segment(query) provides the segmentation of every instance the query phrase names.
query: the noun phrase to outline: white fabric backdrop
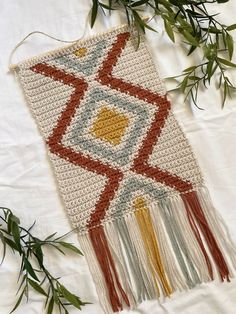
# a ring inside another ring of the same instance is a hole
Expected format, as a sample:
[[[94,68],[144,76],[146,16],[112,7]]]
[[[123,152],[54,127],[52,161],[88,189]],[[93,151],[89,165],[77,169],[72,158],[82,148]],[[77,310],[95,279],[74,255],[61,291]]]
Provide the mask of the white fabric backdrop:
[[[7,72],[8,58],[12,49],[25,35],[34,30],[40,30],[62,39],[69,40],[79,38],[83,34],[86,17],[92,1],[82,0],[30,0],[0,0],[0,83],[0,205],[12,208],[21,219],[24,226],[29,226],[35,219],[37,223],[34,232],[41,238],[57,230],[60,235],[71,229],[65,214],[46,155],[44,144],[27,106],[15,77]],[[212,89],[201,93],[198,103],[206,110],[200,111],[183,103],[183,97],[176,94],[170,95],[176,115],[194,149],[215,205],[224,218],[236,243],[236,184],[235,180],[236,174],[235,156],[236,152],[236,98],[228,102],[224,110],[220,110],[221,98],[216,90]],[[234,314],[236,310],[236,279],[229,284],[210,283],[202,285],[188,292],[176,295],[161,306],[157,301],[142,303],[134,313],[153,314],[157,313],[194,314],[201,312],[205,314]],[[63,281],[68,288],[93,304],[83,308],[82,313],[93,314],[103,313],[97,301],[95,289],[84,258],[78,257],[72,254],[64,257],[50,250],[47,254],[47,266],[55,276],[61,276]],[[180,47],[176,49],[158,26],[159,34],[148,33],[148,39],[153,57],[163,77],[179,74],[182,70],[200,57],[196,56],[188,61]],[[14,304],[19,260],[9,250],[6,260],[0,268],[0,314],[7,314]],[[17,50],[14,61],[18,61],[62,45],[40,35],[35,35]],[[115,26],[125,22],[125,17],[115,13],[105,21],[100,18],[92,31],[88,26],[86,35],[103,31],[111,26]],[[29,303],[21,306],[15,313],[44,313],[42,298],[32,292]],[[220,19],[226,24],[234,23],[235,1],[216,7],[216,11],[221,11]],[[68,239],[78,245],[77,237],[73,235]],[[71,309],[69,313],[80,313],[76,309]]]

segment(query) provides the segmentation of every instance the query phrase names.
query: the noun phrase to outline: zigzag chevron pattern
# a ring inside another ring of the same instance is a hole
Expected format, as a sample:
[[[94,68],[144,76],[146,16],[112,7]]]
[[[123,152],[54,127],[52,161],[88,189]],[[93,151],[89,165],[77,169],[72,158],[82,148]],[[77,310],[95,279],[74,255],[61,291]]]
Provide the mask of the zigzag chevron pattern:
[[[109,98],[109,90],[104,92],[101,86],[88,89],[88,84],[83,76],[78,78],[70,72],[71,68],[86,69],[88,66],[88,60],[83,68],[83,62],[76,67],[76,59],[65,56],[56,58],[54,62],[59,64],[63,63],[63,68],[52,66],[48,63],[39,63],[30,68],[34,72],[51,78],[54,80],[74,87],[74,91],[67,104],[51,135],[47,140],[51,152],[74,164],[101,175],[107,176],[108,180],[106,185],[95,207],[95,211],[90,218],[90,226],[98,225],[104,218],[110,203],[119,187],[119,182],[123,178],[122,166],[120,170],[118,165],[124,160],[125,164],[130,156],[124,156],[124,152],[120,151],[116,155],[112,146],[110,152],[106,152],[111,144],[103,138],[96,142],[93,137],[100,138],[94,134],[90,134],[90,139],[87,133],[81,135],[77,133],[75,126],[72,143],[68,146],[62,144],[62,140],[65,135],[70,124],[75,115],[86,92],[90,93],[88,103],[82,106],[84,110],[78,118],[77,125],[82,126],[85,122],[90,123],[92,113],[101,101],[100,110],[104,101],[104,108],[110,105],[113,99],[113,106],[111,110],[115,111],[117,107],[123,105],[123,112],[127,106],[126,113],[128,118],[130,113],[136,115],[136,119],[144,117],[145,103],[151,104],[154,108],[154,110],[149,109],[152,115],[152,121],[143,118],[143,121],[138,121],[136,128],[130,131],[131,140],[126,139],[127,143],[123,150],[127,147],[131,150],[130,155],[136,153],[135,157],[130,162],[130,167],[125,169],[151,178],[156,181],[182,192],[192,189],[191,181],[187,180],[183,180],[179,177],[157,167],[150,166],[147,161],[153,149],[153,146],[157,143],[169,112],[170,105],[167,99],[163,96],[137,85],[127,82],[121,78],[113,77],[112,72],[131,34],[123,33],[118,35],[115,41],[111,46],[96,75],[95,80],[100,83],[109,87],[109,89],[119,91],[117,95],[113,93]],[[134,153],[130,145],[136,145],[141,128],[145,128],[145,122],[149,125],[149,129],[143,137],[139,147]],[[104,47],[104,41],[99,41],[92,52],[89,60],[93,58],[96,48],[100,52],[101,42]],[[109,164],[109,157],[114,158],[114,163],[118,164],[116,168]],[[74,144],[81,142],[79,149],[73,149]],[[104,155],[107,162],[103,162],[99,157]],[[122,93],[133,97],[118,97]],[[100,55],[96,56],[94,62],[97,62]],[[84,73],[88,74],[93,70],[90,68],[90,70]],[[105,116],[102,118],[107,122]],[[133,99],[137,98],[139,102]],[[83,148],[86,153],[84,155]]]
[[[227,259],[223,254],[223,247],[232,252],[233,244],[223,236],[217,238],[214,233],[224,234],[212,211],[212,205],[207,199],[201,173],[187,140],[173,114],[163,84],[156,71],[143,37],[138,51],[136,51],[127,27],[125,26],[37,58],[19,64],[19,76],[28,101],[46,143],[66,209],[73,225],[77,228],[80,242],[89,263],[101,302],[105,313],[117,312],[126,307],[133,307],[144,300],[169,296],[175,291],[191,288],[200,283],[214,279],[216,269],[222,280],[229,280],[231,273]]]

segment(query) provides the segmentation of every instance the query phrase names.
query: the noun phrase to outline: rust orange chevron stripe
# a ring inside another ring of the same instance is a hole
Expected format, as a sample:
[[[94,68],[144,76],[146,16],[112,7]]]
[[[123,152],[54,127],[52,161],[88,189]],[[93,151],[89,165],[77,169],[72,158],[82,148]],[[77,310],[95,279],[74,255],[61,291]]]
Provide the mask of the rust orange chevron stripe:
[[[99,70],[97,80],[101,83],[122,92],[138,98],[152,104],[158,108],[155,115],[155,118],[150,128],[146,137],[143,142],[138,155],[135,159],[132,170],[138,173],[149,177],[157,181],[173,188],[181,192],[187,191],[192,188],[192,184],[188,181],[185,181],[176,175],[173,175],[166,171],[164,171],[157,167],[151,167],[147,162],[148,158],[152,151],[153,147],[157,142],[163,128],[170,109],[170,104],[167,98],[143,88],[124,81],[124,80],[112,76],[112,69],[116,64],[130,36],[130,33],[126,32],[118,35],[116,40],[103,63],[101,69]]]
[[[106,175],[109,179],[96,204],[95,210],[91,215],[88,225],[90,237],[94,250],[96,254],[106,282],[113,311],[116,312],[123,309],[122,305],[114,287],[114,280],[125,303],[130,306],[129,300],[120,283],[115,265],[102,227],[93,228],[98,225],[104,217],[107,209],[117,190],[122,176],[122,172],[111,168],[96,160],[86,157],[70,148],[64,147],[61,142],[63,136],[75,113],[76,109],[79,105],[87,88],[87,84],[84,80],[79,79],[74,76],[49,65],[42,63],[40,63],[31,68],[32,71],[50,77],[56,81],[61,81],[65,84],[72,85],[75,89],[70,98],[65,109],[62,113],[56,125],[53,130],[52,134],[47,141],[51,152],[70,162],[102,175]],[[112,269],[113,274],[110,273]]]
[[[112,200],[119,186],[119,182],[122,178],[122,172],[103,164],[99,161],[93,159],[62,145],[61,140],[75,113],[76,109],[79,105],[83,97],[88,85],[83,79],[77,78],[73,75],[65,72],[55,67],[53,67],[44,63],[40,63],[32,67],[31,70],[35,72],[49,77],[57,81],[73,86],[75,89],[70,98],[56,125],[53,130],[52,135],[47,140],[51,152],[72,163],[81,166],[88,170],[98,173],[98,174],[107,176],[108,181],[96,205],[96,211],[90,216],[89,228],[99,224],[100,221],[104,218],[106,210],[109,206],[110,201]]]

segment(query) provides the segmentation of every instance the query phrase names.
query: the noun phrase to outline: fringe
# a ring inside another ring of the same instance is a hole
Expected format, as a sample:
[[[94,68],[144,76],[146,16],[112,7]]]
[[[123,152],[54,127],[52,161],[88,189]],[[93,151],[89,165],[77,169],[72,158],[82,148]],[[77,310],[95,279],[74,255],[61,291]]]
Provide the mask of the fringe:
[[[182,234],[184,240],[182,241],[185,241],[188,252],[190,254],[192,262],[197,270],[201,282],[207,282],[211,279],[203,252],[199,249],[198,242],[190,225],[188,219],[182,199],[176,197],[176,198],[172,200],[171,198],[170,202],[170,206],[175,210],[172,210],[172,215],[173,215],[178,227]]]
[[[196,221],[199,228],[204,237],[205,240],[212,257],[217,267],[222,281],[226,280],[229,281],[229,270],[224,257],[210,228],[199,201],[197,193],[194,191],[192,191],[181,195],[185,205],[186,210],[191,217],[192,221],[195,219],[195,229],[196,227]],[[210,272],[212,279],[213,277],[212,270],[210,267]]]
[[[216,236],[216,240],[222,252],[223,250],[227,253],[225,257],[228,263],[230,273],[230,277],[234,277],[233,273],[236,268],[236,246],[233,242],[230,235],[229,231],[223,219],[219,213],[214,207],[207,188],[203,187],[200,192],[197,191],[198,196],[203,212],[212,231],[213,229]]]
[[[188,287],[191,288],[196,284],[200,283],[200,280],[190,255],[188,247],[183,235],[182,236],[182,231],[178,225],[176,220],[172,212],[173,212],[170,202],[162,201],[160,208],[161,212],[171,244],[173,249],[180,268],[185,278]]]
[[[134,214],[131,214],[124,217],[124,220],[127,226],[128,232],[129,230],[129,235],[132,242],[137,253],[140,265],[143,271],[144,278],[146,279],[145,281],[145,285],[147,289],[149,297],[148,299],[154,299],[161,296],[158,294],[159,288],[157,291],[155,280],[150,270],[148,259],[145,249],[143,240],[140,232],[139,227],[134,216]]]
[[[160,250],[163,261],[167,275],[169,279],[171,286],[180,291],[187,289],[188,287],[185,280],[180,268],[178,265],[178,262],[174,253],[173,250],[170,250],[171,243],[168,236],[167,230],[163,221],[162,222],[162,217],[160,207],[156,204],[150,204],[150,209],[157,237],[159,240]]]
[[[112,222],[104,226],[104,229],[109,246],[110,250],[116,266],[121,284],[126,292],[128,298],[130,303],[130,307],[133,308],[137,305],[135,301],[135,296],[134,298],[133,292],[130,287],[132,286],[131,278],[130,274],[129,276],[130,271],[127,267],[126,268],[127,264],[125,261],[126,256],[123,254],[122,250],[122,246],[117,233],[117,229]],[[126,251],[127,252],[127,256],[128,256],[128,252]]]
[[[129,308],[130,303],[128,298],[126,294],[121,285],[113,258],[104,232],[103,225],[95,228],[91,228],[89,231],[90,239],[92,244],[104,277],[106,283],[111,304],[113,311],[117,312],[123,309],[122,300]]]
[[[175,292],[192,288],[197,285],[215,279],[219,275],[222,281],[229,280],[233,275],[236,267],[236,248],[229,235],[227,230],[219,216],[215,211],[206,188],[203,187],[197,190],[155,201],[146,200],[143,196],[137,196],[133,202],[133,212],[127,214],[101,226],[89,229],[88,234],[79,236],[80,243],[88,262],[104,312],[108,314],[120,311],[125,308],[133,308],[145,300],[158,298],[161,302]]]
[[[146,250],[149,263],[151,271],[155,281],[155,285],[158,295],[160,295],[160,292],[157,281],[158,282],[157,278],[159,278],[165,296],[169,296],[172,292],[172,288],[171,288],[166,275],[164,269],[163,263],[160,255],[159,246],[157,242],[156,236],[155,234],[153,225],[149,210],[144,199],[142,197],[138,197],[135,201],[134,205],[136,209],[135,214],[136,219],[138,223],[141,234],[142,239]],[[156,279],[156,275],[158,276]]]
[[[130,234],[128,230],[127,225],[123,218],[122,218],[115,221],[111,224],[109,224],[109,228],[113,227],[113,233],[117,234],[118,242],[116,248],[118,247],[123,260],[125,261],[127,258],[127,263],[124,263],[126,274],[126,278],[129,278],[130,286],[134,287],[135,300],[139,303],[145,300],[152,299],[152,294],[148,286],[148,278],[145,272],[142,264],[138,256],[136,248],[133,243],[131,239]],[[112,234],[108,231],[108,237]]]
[[[97,258],[88,234],[84,235],[80,235],[79,238],[79,242],[82,250],[87,261],[88,266],[94,282],[98,297],[99,297],[100,304],[104,312],[104,313],[108,314],[113,313],[113,312],[107,291],[107,287],[104,278],[101,273],[101,269]]]

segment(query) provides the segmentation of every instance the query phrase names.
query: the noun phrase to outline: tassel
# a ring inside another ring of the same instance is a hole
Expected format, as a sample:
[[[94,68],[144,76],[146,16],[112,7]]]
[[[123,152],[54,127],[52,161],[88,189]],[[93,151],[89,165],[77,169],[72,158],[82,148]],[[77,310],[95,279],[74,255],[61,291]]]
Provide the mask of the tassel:
[[[91,228],[89,231],[90,238],[96,255],[104,277],[107,286],[109,297],[113,311],[117,312],[123,309],[122,300],[119,299],[121,298],[129,308],[130,303],[126,294],[123,289],[119,280],[118,276],[112,256],[110,251],[104,231],[102,226],[100,226],[95,228]],[[118,292],[121,294],[119,298]]]
[[[210,275],[213,280],[213,272],[210,261],[203,244],[201,238],[200,234],[197,228],[195,221],[196,221],[199,228],[207,244],[211,254],[217,267],[222,281],[226,280],[229,281],[229,270],[222,253],[221,252],[213,234],[210,228],[200,204],[198,197],[195,191],[191,191],[181,195],[187,211],[189,219],[191,225],[194,230],[196,236],[205,256],[209,270]]]

